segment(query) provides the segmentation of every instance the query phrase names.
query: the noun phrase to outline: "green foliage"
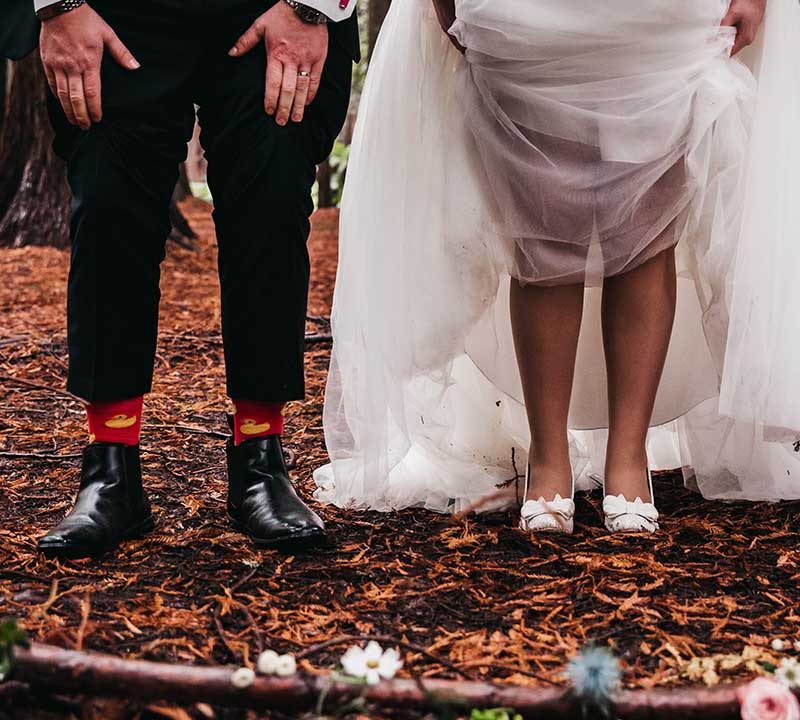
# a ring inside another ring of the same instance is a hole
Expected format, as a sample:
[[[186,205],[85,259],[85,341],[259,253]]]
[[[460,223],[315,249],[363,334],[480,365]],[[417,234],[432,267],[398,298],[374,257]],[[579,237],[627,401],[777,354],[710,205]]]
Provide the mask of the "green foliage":
[[[359,18],[361,61],[354,66],[352,81],[352,91],[356,96],[360,96],[364,83],[366,75],[370,48],[369,47],[366,29],[369,21],[369,2],[359,2],[356,8]]]
[[[346,172],[349,159],[350,150],[350,146],[338,140],[335,144],[329,160],[331,171],[331,181],[332,199],[334,206],[338,207],[341,202]]]
[[[13,666],[14,660],[14,648],[19,645],[27,647],[28,643],[27,636],[24,630],[18,626],[15,619],[11,618],[0,622],[0,682],[3,682],[8,676]]]
[[[209,186],[207,182],[189,181],[190,189],[192,196],[205,202],[213,203],[213,200]]]
[[[493,708],[489,709],[472,709],[470,716],[470,720],[522,720],[521,716],[515,712],[514,708]]]

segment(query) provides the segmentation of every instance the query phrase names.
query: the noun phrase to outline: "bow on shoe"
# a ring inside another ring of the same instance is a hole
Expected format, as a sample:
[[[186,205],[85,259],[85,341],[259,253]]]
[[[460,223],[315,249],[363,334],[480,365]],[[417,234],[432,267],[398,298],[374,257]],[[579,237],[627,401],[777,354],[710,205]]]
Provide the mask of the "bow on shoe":
[[[562,524],[571,519],[575,511],[575,506],[573,500],[556,495],[555,499],[551,501],[545,501],[542,497],[538,500],[529,500],[524,503],[520,511],[520,515],[523,521],[528,525],[535,519],[544,515],[552,516],[555,521]]]
[[[619,519],[625,516],[637,516],[656,527],[659,516],[659,514],[653,503],[646,503],[637,497],[635,501],[629,502],[622,493],[616,496],[608,495],[604,498],[603,505],[603,509],[607,519],[611,521]]]

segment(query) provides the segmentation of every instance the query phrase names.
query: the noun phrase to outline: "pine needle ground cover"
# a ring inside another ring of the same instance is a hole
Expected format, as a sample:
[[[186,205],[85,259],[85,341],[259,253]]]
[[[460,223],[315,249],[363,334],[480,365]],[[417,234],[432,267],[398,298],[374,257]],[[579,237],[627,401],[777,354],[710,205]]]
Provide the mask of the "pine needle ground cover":
[[[335,546],[313,555],[292,557],[254,550],[247,539],[230,530],[225,517],[224,439],[227,429],[215,246],[209,208],[196,200],[185,207],[200,238],[194,251],[171,246],[163,267],[160,333],[153,394],[147,397],[142,445],[145,480],[159,523],[155,533],[104,559],[57,563],[37,556],[35,539],[61,519],[77,488],[79,453],[87,439],[81,403],[63,392],[66,364],[64,317],[67,253],[43,247],[0,251],[0,329],[0,615],[15,616],[32,639],[59,646],[176,663],[251,665],[264,648],[296,654],[300,669],[314,673],[334,667],[354,639],[376,636],[401,649],[405,663],[400,675],[484,680],[542,686],[560,683],[566,660],[589,641],[611,647],[624,662],[623,685],[634,688],[717,683],[751,677],[789,653],[800,638],[800,550],[797,531],[799,502],[776,505],[709,502],[683,488],[678,475],[659,475],[655,486],[663,527],[654,539],[610,537],[602,528],[599,496],[579,496],[575,536],[535,542],[515,531],[513,514],[456,520],[418,510],[383,515],[315,506],[327,522]],[[308,399],[289,406],[286,443],[297,459],[294,473],[306,498],[313,492],[312,471],[326,460],[320,414],[330,347],[325,341],[336,266],[336,210],[316,214],[310,246],[314,265],[308,331],[318,336],[307,352]]]

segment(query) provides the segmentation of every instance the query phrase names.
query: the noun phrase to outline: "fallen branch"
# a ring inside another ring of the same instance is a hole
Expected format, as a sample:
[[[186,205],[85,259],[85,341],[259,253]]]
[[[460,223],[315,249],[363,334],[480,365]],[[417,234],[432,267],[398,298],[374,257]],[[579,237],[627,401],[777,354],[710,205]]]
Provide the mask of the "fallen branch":
[[[137,660],[126,660],[105,654],[72,651],[33,642],[30,647],[16,650],[15,680],[24,682],[42,692],[61,692],[100,696],[132,697],[141,700],[163,700],[189,703],[204,702],[221,705],[297,712],[313,708],[323,692],[328,707],[339,707],[360,698],[375,707],[430,710],[447,706],[463,708],[511,707],[526,718],[561,717],[579,717],[580,711],[561,688],[539,688],[437,679],[398,679],[371,686],[355,685],[337,680],[328,675],[299,675],[291,678],[259,677],[248,687],[239,690],[231,682],[233,669],[226,667],[201,667]],[[714,688],[686,688],[620,691],[614,695],[614,714],[621,720],[675,718],[725,720],[739,718],[739,705],[735,696],[735,685]]]

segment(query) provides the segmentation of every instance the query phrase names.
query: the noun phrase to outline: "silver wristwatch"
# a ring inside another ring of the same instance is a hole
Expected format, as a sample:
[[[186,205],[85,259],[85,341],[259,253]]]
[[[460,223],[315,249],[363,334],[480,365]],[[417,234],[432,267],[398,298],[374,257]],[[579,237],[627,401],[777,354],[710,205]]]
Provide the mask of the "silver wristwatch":
[[[316,9],[303,4],[294,0],[284,0],[295,12],[302,21],[311,24],[324,24],[328,22],[328,17]]]

